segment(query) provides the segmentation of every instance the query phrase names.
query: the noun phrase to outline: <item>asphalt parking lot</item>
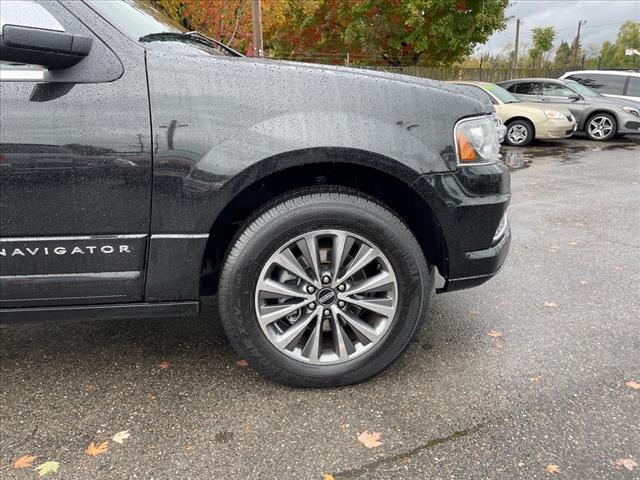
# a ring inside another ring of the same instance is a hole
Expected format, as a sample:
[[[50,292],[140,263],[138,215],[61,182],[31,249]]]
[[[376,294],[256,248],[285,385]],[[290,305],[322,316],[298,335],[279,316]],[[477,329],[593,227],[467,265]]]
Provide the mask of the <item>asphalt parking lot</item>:
[[[302,390],[272,384],[242,364],[228,343],[213,312],[190,320],[68,321],[2,326],[0,332],[0,478],[37,478],[33,468],[13,469],[15,459],[32,454],[34,467],[48,461],[59,462],[58,471],[47,478],[82,479],[134,478],[141,479],[253,478],[320,479],[327,473],[337,479],[536,478],[604,479],[640,478],[640,425],[640,393],[631,382],[640,380],[640,140],[627,137],[606,144],[577,140],[537,143],[526,149],[505,149],[504,158],[513,169],[510,217],[513,235],[511,254],[500,275],[480,288],[435,297],[428,323],[406,355],[384,374],[363,384],[340,389]],[[381,445],[367,450],[357,439],[362,431],[379,432]],[[84,452],[88,445],[107,441],[106,450],[92,457]],[[111,437],[124,430],[131,436],[117,443]],[[555,475],[546,469],[557,466]]]

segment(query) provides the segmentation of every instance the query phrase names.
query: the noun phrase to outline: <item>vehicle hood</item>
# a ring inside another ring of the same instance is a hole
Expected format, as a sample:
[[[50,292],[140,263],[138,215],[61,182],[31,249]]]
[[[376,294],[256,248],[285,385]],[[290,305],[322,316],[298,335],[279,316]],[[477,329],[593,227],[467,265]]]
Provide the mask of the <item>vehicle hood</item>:
[[[599,104],[611,106],[627,106],[636,108],[640,108],[640,103],[630,99],[619,98],[617,97],[602,96],[600,97],[591,97],[585,98],[585,101],[595,104]]]

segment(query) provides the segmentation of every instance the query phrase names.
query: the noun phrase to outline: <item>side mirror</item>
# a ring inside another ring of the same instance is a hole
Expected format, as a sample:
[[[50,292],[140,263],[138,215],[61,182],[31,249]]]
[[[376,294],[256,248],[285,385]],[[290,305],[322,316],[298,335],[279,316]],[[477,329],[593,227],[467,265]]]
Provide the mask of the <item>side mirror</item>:
[[[0,35],[0,60],[2,61],[35,65],[39,65],[51,70],[66,69],[78,63],[89,54],[93,39],[89,37],[55,30],[5,24]]]
[[[583,98],[578,94],[573,94],[568,96],[569,99],[574,102],[581,100]]]

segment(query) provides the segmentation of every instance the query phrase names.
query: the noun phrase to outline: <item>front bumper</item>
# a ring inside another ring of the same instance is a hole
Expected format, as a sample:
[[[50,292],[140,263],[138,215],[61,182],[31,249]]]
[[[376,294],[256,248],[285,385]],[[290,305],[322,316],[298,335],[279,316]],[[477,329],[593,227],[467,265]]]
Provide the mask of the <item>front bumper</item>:
[[[636,116],[625,112],[624,114],[619,114],[618,123],[618,133],[623,134],[640,134],[640,117],[636,117]]]
[[[576,129],[576,124],[575,120],[572,121],[548,119],[537,124],[536,138],[541,139],[561,139],[571,137]]]
[[[436,219],[438,220],[446,248],[445,258],[438,267],[441,275],[446,279],[444,287],[438,289],[438,293],[472,287],[484,283],[500,270],[508,254],[511,238],[511,232],[508,224],[502,229],[503,233],[496,238],[496,233],[500,228],[501,219],[505,218],[510,199],[510,175],[506,166],[500,162],[490,165],[466,166],[450,173],[422,175],[414,184],[414,188],[420,193],[431,208]]]

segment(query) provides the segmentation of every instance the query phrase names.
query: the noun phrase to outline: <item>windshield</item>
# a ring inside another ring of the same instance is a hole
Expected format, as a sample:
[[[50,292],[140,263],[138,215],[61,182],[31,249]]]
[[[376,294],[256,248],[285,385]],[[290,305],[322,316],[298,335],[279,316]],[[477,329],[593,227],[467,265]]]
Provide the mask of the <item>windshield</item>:
[[[590,88],[575,81],[571,80],[564,80],[564,83],[575,91],[586,97],[598,97],[603,95]]]
[[[118,29],[133,39],[137,41],[142,37],[151,34],[165,32],[179,33],[186,32],[187,29],[170,19],[161,11],[151,6],[148,2],[141,0],[86,0],[87,3],[101,16]]]
[[[485,84],[480,87],[491,94],[503,103],[516,103],[520,101],[520,100],[506,90],[499,86],[494,84]]]

